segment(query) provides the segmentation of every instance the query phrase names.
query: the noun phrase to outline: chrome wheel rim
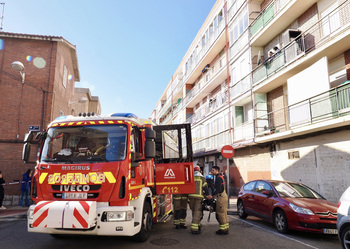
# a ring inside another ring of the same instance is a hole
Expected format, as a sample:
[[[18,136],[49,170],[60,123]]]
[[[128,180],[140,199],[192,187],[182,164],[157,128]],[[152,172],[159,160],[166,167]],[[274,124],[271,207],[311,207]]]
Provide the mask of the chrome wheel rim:
[[[281,213],[277,213],[275,217],[275,223],[278,230],[281,231],[284,229],[285,225],[285,220],[282,214]]]
[[[343,242],[344,246],[346,249],[350,249],[350,230],[349,230],[344,234],[343,238]]]

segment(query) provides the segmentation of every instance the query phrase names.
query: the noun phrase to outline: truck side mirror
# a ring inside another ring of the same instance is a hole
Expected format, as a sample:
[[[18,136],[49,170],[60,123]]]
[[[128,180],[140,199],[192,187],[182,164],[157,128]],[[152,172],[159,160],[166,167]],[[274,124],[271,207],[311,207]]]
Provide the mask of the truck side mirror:
[[[146,161],[148,159],[154,158],[155,157],[156,149],[155,142],[154,140],[156,136],[156,132],[153,129],[149,128],[145,128],[145,138],[146,138],[144,150],[145,154]]]
[[[22,159],[24,162],[28,162],[29,160],[31,145],[30,143],[26,142],[23,147],[22,155]]]

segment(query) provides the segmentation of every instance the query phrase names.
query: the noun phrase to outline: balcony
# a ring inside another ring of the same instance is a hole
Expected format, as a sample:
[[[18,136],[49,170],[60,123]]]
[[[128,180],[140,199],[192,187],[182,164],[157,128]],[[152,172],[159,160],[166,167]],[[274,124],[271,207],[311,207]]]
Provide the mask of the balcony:
[[[250,121],[248,121],[238,126],[235,126],[233,130],[233,141],[235,142],[244,140],[249,139],[254,137],[254,121],[252,120]]]
[[[256,128],[255,132],[257,137],[265,136],[280,133],[283,137],[283,132],[287,132],[290,130],[306,127],[317,124],[318,127],[323,126],[323,128],[333,128],[346,125],[341,119],[337,123],[337,118],[348,116],[350,117],[350,84],[349,81],[339,86],[328,91],[300,102],[272,112],[270,112],[255,119]]]
[[[229,130],[226,130],[214,135],[199,139],[195,139],[196,141],[192,143],[193,151],[193,152],[197,154],[204,153],[207,151],[211,151],[215,150],[219,151],[222,147],[222,146],[227,144],[231,144],[230,139],[230,135]]]
[[[224,94],[219,94],[210,99],[210,101],[199,107],[191,117],[186,120],[186,124],[187,123],[195,124],[211,114],[223,106],[228,103],[228,97],[226,93],[222,93]]]
[[[288,78],[300,71],[296,66],[300,68],[305,68],[318,60],[324,56],[326,56],[330,59],[334,58],[345,51],[349,49],[350,31],[350,15],[346,14],[350,11],[350,1],[344,3],[328,15],[321,19],[314,25],[288,44],[272,57],[268,58],[265,62],[254,69],[252,73],[253,82],[253,86],[256,86],[264,81],[265,89],[260,89],[261,92],[266,92],[273,89],[283,82],[286,82]],[[269,78],[273,78],[274,84],[268,81]],[[276,75],[280,70],[280,74]]]
[[[226,55],[224,54],[209,68],[204,76],[186,95],[183,101],[185,106],[192,108],[201,100],[206,96],[219,85],[223,83],[227,77],[226,68]]]
[[[198,77],[201,72],[202,68],[208,63],[203,62],[203,58],[205,57],[209,59],[209,63],[216,56],[225,45],[225,41],[223,38],[221,43],[223,43],[224,44],[220,45],[219,51],[213,51],[215,52],[211,55],[213,56],[207,56],[208,52],[220,36],[225,28],[225,22],[223,18],[218,25],[218,26],[214,31],[202,48],[198,53],[197,51],[196,57],[192,63],[191,64],[187,69],[184,76],[184,82],[188,81],[190,77],[194,79]],[[194,70],[199,67],[198,73],[192,77]]]
[[[284,30],[298,17],[308,10],[311,6],[317,2],[317,0],[274,0],[263,10],[260,13],[255,20],[251,23],[250,27],[251,41],[251,46],[258,47],[263,47],[270,41]]]
[[[249,74],[234,84],[231,88],[230,96],[233,100],[234,99],[238,97],[241,96],[247,92],[250,91],[251,87],[252,87],[251,74]]]

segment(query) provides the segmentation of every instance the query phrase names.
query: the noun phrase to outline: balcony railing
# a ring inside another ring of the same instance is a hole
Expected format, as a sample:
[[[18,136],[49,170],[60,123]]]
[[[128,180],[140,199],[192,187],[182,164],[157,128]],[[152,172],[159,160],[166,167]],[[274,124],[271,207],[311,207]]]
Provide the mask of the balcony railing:
[[[254,136],[254,121],[252,120],[250,121],[248,121],[238,126],[234,127],[233,132],[233,138],[234,142],[236,141],[240,141],[246,139],[253,138]]]
[[[225,23],[224,19],[222,19],[217,27],[209,38],[208,40],[202,48],[197,54],[195,59],[187,69],[184,76],[185,81],[191,75],[193,70],[195,69],[206,54],[210,48],[215,42],[225,27]]]
[[[226,67],[226,56],[224,55],[220,57],[220,59],[215,62],[207,71],[203,78],[188,92],[187,93],[183,101],[186,106],[192,99],[195,96],[206,86],[210,83],[213,78],[220,72],[223,67]]]
[[[229,50],[230,54],[230,59],[231,59],[240,52],[241,52],[243,48],[249,44],[249,34],[248,29],[230,46]]]
[[[227,93],[222,93],[224,94],[219,94],[214,97],[210,99],[210,101],[199,107],[191,117],[186,120],[187,124],[188,123],[194,124],[203,119],[224,105],[228,102],[228,98]]]
[[[233,99],[234,99],[239,96],[240,96],[250,90],[252,85],[251,82],[252,84],[251,78],[251,74],[248,74],[247,76],[243,78],[239,81],[234,84],[231,88],[231,92],[230,92],[232,100]]]
[[[252,74],[253,80],[253,86],[268,78],[300,57],[304,56],[308,53],[320,47],[324,44],[332,39],[337,35],[341,34],[345,29],[349,29],[350,19],[350,15],[346,14],[350,12],[350,2],[347,1],[330,13],[309,29],[304,32],[294,40],[283,48],[277,53],[271,57],[270,57],[262,64],[253,70]]]
[[[256,136],[268,135],[274,133],[281,132],[298,127],[304,126],[315,123],[347,115],[350,115],[350,83],[346,82],[340,86],[318,95],[300,102],[272,112],[270,112],[255,119],[256,125]]]
[[[260,13],[256,19],[254,20],[250,26],[250,32],[252,38],[255,34],[256,34],[272,20],[283,8],[287,3],[291,1],[292,0],[275,0],[262,11]]]
[[[209,136],[197,141],[192,144],[194,154],[195,153],[204,152],[204,151],[208,151],[220,148],[224,145],[229,144],[231,144],[229,130],[225,130],[217,134]]]

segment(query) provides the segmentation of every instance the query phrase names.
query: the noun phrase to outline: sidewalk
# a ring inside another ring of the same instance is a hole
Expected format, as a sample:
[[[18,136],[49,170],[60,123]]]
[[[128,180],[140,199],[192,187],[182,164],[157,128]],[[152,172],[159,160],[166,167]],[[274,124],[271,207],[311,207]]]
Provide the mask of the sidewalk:
[[[14,206],[6,206],[6,209],[4,210],[0,210],[0,221],[3,220],[13,220],[13,219],[17,220],[22,219],[26,219],[28,207]]]
[[[4,210],[0,210],[0,221],[3,220],[9,220],[18,219],[16,220],[22,219],[26,219],[28,207],[14,206],[6,206],[6,209]],[[236,215],[237,213],[237,209],[236,205],[237,201],[237,197],[231,196],[230,201],[230,205],[227,211],[228,214],[231,215]]]

